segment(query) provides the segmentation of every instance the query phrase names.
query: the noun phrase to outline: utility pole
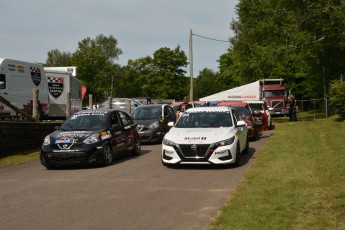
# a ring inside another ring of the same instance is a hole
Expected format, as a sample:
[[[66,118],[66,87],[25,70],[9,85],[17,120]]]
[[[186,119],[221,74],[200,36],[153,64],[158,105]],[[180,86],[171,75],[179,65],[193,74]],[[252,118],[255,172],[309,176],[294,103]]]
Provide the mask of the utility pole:
[[[193,56],[192,39],[192,30],[190,30],[189,47],[189,54],[190,70],[190,96],[189,100],[192,101],[193,101]]]

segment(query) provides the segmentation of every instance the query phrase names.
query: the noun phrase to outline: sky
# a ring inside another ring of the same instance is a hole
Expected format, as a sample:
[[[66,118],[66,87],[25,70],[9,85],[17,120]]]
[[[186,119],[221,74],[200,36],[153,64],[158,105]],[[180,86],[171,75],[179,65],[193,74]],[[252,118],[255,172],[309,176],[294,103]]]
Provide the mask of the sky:
[[[218,60],[221,54],[226,53],[230,45],[227,41],[234,35],[230,28],[230,24],[233,19],[238,19],[234,9],[239,0],[107,0],[53,0],[2,0],[0,11],[1,30],[0,35],[0,57],[30,62],[46,63],[47,53],[53,49],[57,49],[62,52],[75,52],[79,42],[88,37],[95,39],[97,35],[112,36],[118,41],[118,46],[123,52],[115,62],[121,65],[127,65],[127,61],[149,56],[153,57],[154,52],[163,47],[174,49],[179,45],[189,58],[190,44],[189,46],[190,33],[192,29],[193,76],[197,76],[202,69],[207,68],[218,71]],[[186,69],[188,76],[190,67],[189,65]]]

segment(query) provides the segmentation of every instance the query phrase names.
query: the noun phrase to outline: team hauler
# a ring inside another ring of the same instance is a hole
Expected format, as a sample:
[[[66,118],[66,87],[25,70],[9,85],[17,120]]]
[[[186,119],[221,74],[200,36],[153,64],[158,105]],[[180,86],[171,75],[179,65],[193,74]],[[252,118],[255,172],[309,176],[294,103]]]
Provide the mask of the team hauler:
[[[44,69],[46,73],[48,85],[49,92],[50,106],[50,111],[47,119],[65,119],[67,114],[67,106],[71,105],[70,106],[70,114],[74,113],[81,110],[82,105],[81,94],[81,82],[76,76],[77,71],[76,67],[45,67]]]
[[[202,101],[253,101],[257,100],[266,102],[268,107],[272,108],[270,112],[272,115],[276,115],[280,114],[284,115],[288,115],[288,98],[289,92],[286,88],[283,79],[263,79],[251,83],[234,88],[211,95],[200,99]]]
[[[34,89],[38,89],[38,102],[37,113],[40,119],[49,114],[49,101],[47,81],[43,66],[40,64],[26,62],[22,61],[0,58],[0,108],[0,117],[5,118],[18,116],[18,111],[12,109],[13,107],[26,113],[32,116],[33,102],[33,93]],[[8,105],[10,102],[10,108]]]

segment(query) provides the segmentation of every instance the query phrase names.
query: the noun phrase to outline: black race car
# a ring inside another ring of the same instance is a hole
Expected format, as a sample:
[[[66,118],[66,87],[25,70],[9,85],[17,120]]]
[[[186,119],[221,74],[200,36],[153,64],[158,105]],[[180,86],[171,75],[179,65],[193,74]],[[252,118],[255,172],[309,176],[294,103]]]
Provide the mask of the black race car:
[[[131,118],[126,112],[118,110],[100,110],[83,110],[74,114],[67,119],[61,126],[56,128],[56,131],[45,137],[40,153],[40,162],[48,169],[63,165],[92,164],[97,164],[103,166],[110,165],[115,157],[129,152],[134,155],[139,155],[141,152],[141,141],[135,124]]]

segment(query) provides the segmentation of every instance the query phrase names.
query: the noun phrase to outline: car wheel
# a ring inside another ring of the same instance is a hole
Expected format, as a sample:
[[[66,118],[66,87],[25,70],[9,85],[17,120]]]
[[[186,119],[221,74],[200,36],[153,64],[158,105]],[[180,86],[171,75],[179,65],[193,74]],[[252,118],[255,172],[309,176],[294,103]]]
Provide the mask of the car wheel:
[[[238,167],[239,166],[241,166],[241,153],[239,145],[237,143],[236,152],[236,159],[234,164]]]
[[[136,156],[141,154],[141,143],[140,138],[137,138],[135,143],[133,144],[131,153],[132,155],[136,155]]]
[[[43,166],[47,168],[45,169],[54,169],[55,167],[55,166],[51,164],[47,161],[46,160],[41,154],[40,156],[40,161]]]
[[[113,161],[113,155],[112,150],[109,145],[105,145],[103,149],[102,159],[101,160],[101,164],[102,166],[106,166],[110,165]]]

